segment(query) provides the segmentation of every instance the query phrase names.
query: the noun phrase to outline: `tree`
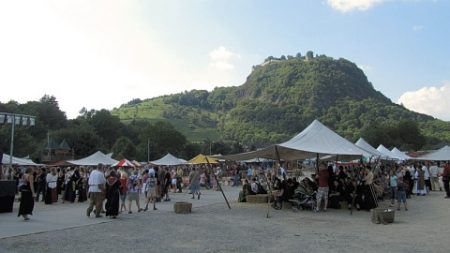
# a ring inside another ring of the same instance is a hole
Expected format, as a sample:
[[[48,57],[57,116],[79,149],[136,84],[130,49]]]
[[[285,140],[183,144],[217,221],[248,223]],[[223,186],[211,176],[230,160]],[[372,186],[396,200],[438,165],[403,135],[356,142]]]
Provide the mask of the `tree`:
[[[94,128],[95,133],[102,139],[102,147],[108,150],[123,133],[124,125],[120,121],[120,119],[116,116],[111,115],[110,111],[103,109],[99,111],[96,111],[88,121],[90,125]]]
[[[121,137],[117,139],[112,148],[113,156],[117,159],[125,159],[123,158],[131,159],[135,159],[136,153],[136,148],[135,146],[129,138],[125,137]]]

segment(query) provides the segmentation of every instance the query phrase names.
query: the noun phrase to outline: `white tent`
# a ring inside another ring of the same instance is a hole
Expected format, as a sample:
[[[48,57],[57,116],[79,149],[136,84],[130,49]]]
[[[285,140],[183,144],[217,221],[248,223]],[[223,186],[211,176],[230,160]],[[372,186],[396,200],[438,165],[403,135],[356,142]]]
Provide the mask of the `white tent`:
[[[371,157],[377,158],[381,158],[382,159],[387,157],[382,153],[370,145],[365,139],[361,138],[359,138],[355,145],[368,152],[372,155]],[[365,156],[368,157],[370,158],[370,156]]]
[[[184,161],[168,153],[163,157],[157,160],[149,162],[151,163],[151,164],[163,166],[174,166],[184,164],[187,162],[185,161]]]
[[[399,157],[400,160],[408,160],[413,159],[410,156],[406,155],[406,154],[395,147],[391,150],[391,154],[392,153],[398,157]]]
[[[432,152],[428,154],[415,158],[416,160],[420,160],[439,161],[450,161],[450,146],[448,146],[446,145],[440,149]]]
[[[76,165],[83,166],[95,166],[101,163],[101,164],[106,165],[111,165],[117,163],[118,161],[111,158],[100,151],[97,151],[97,152],[87,157],[77,160],[71,160],[66,162]]]
[[[386,156],[387,158],[396,160],[400,160],[402,159],[393,153],[383,145],[381,143],[377,148],[377,150]]]
[[[13,155],[12,160],[13,165],[26,166],[44,166],[43,164],[39,164],[35,163],[30,159],[26,158],[22,158],[14,157]],[[9,164],[10,162],[10,155],[6,154],[3,154],[3,158],[2,163],[5,164]]]
[[[332,131],[317,120],[314,120],[311,124],[300,133],[291,139],[283,143],[270,146],[260,150],[246,153],[224,156],[223,158],[231,160],[246,160],[259,157],[262,158],[274,159],[295,160],[309,158],[313,157],[317,155],[321,156],[330,155],[338,155],[340,159],[354,159],[359,158],[363,155],[364,151],[349,141]]]

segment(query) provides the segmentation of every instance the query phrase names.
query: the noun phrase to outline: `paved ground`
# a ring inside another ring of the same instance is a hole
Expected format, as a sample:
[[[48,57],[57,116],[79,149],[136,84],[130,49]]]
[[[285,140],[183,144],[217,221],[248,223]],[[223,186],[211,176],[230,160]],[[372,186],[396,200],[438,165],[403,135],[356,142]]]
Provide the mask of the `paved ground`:
[[[325,213],[314,213],[309,211],[271,210],[271,219],[266,218],[267,205],[261,204],[232,203],[232,209],[228,210],[220,193],[207,191],[203,193],[201,201],[193,201],[195,207],[192,214],[181,215],[173,214],[172,203],[163,203],[157,211],[121,216],[119,220],[100,219],[105,223],[97,224],[83,225],[87,222],[98,222],[95,218],[88,219],[82,215],[85,205],[76,204],[69,210],[56,209],[64,206],[43,207],[42,211],[37,210],[31,222],[22,222],[12,215],[0,214],[0,228],[2,232],[5,219],[11,219],[22,231],[33,223],[41,223],[39,216],[43,216],[50,209],[55,209],[54,219],[66,219],[69,214],[78,218],[82,226],[69,226],[61,230],[47,229],[48,232],[30,234],[0,239],[0,252],[66,252],[245,252],[412,252],[449,252],[450,226],[450,200],[443,199],[443,193],[435,192],[425,197],[414,197],[409,201],[410,211],[396,212],[396,223],[388,225],[375,225],[370,222],[370,214],[364,211],[356,212],[352,215],[346,210],[330,210]],[[235,201],[237,193],[236,189],[227,188],[225,193]],[[190,200],[188,194],[177,195],[172,198]],[[53,226],[49,224],[42,226]]]

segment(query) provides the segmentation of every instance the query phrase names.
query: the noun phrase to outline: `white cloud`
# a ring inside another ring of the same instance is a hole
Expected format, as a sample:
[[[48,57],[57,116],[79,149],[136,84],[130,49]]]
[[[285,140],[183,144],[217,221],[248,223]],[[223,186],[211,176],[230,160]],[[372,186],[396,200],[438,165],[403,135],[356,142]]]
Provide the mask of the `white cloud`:
[[[237,59],[240,59],[240,55],[236,53],[232,52],[228,50],[225,47],[221,46],[209,53],[210,63],[210,67],[214,69],[222,71],[226,71],[234,69],[234,65],[232,62]]]
[[[357,66],[365,72],[371,71],[373,69],[371,65],[368,65],[362,64]]]
[[[327,4],[331,6],[333,8],[339,11],[343,12],[347,12],[355,10],[362,11],[363,11],[367,10],[371,8],[376,4],[378,4],[383,2],[386,0],[327,0]]]
[[[220,47],[211,51],[209,55],[211,59],[215,61],[226,60],[231,60],[234,58],[240,58],[240,55],[236,53],[230,51],[225,48],[226,47],[221,46]]]
[[[450,81],[443,81],[440,86],[427,86],[415,91],[409,91],[400,96],[397,102],[404,105],[408,109],[422,113],[428,114],[441,119],[446,120],[450,120],[450,98]]]

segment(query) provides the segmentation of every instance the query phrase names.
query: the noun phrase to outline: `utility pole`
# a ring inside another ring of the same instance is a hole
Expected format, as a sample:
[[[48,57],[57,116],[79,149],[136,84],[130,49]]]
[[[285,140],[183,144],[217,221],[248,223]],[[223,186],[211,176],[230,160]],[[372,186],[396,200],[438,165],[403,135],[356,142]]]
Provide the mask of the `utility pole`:
[[[9,155],[10,155],[9,164],[12,165],[13,156],[14,152],[14,141],[15,129],[15,125],[32,126],[36,125],[35,124],[35,120],[36,120],[35,116],[20,114],[10,113],[4,112],[0,112],[0,124],[8,123],[12,123],[11,130],[11,139]]]
[[[147,157],[147,159],[148,157],[147,162],[150,162],[150,141],[148,137],[147,142],[147,149],[148,147]]]

